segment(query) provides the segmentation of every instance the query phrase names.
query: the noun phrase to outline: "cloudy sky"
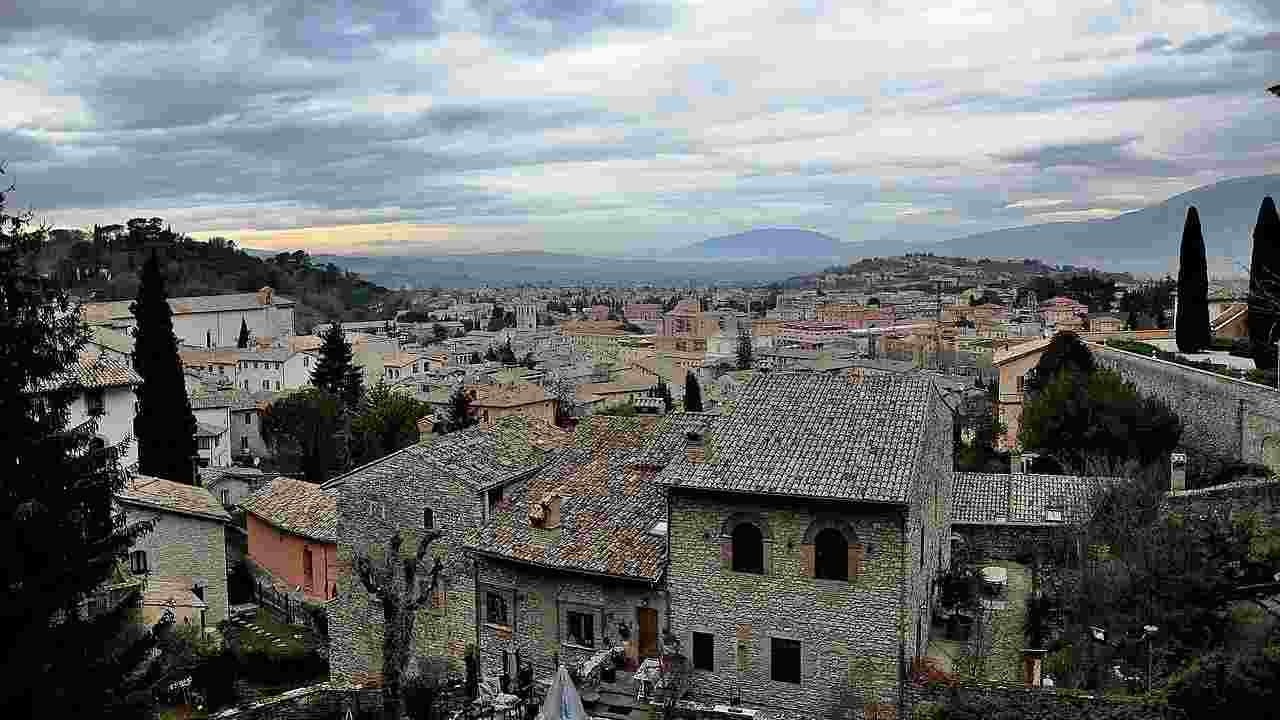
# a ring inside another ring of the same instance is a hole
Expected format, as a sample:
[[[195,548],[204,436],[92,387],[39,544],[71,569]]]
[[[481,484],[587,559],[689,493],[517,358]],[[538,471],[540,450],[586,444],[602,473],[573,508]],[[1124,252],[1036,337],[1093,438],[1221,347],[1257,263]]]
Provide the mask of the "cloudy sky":
[[[1280,81],[1280,0],[789,0],[532,0],[444,0],[439,3],[295,0],[237,5],[201,0],[0,0],[0,159],[18,188],[13,200],[54,225],[81,226],[155,215],[196,236],[225,235],[251,247],[378,254],[524,249],[642,254],[757,226],[806,226],[852,242],[883,237],[935,240],[999,227],[1113,215],[1222,178],[1280,171],[1280,101],[1262,90]]]

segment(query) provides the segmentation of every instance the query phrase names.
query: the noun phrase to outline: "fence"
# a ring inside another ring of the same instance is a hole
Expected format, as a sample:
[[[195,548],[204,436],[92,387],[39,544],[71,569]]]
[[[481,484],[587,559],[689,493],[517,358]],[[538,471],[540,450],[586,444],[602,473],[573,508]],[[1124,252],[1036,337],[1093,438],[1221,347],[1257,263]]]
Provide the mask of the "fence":
[[[302,620],[304,610],[300,601],[292,599],[287,592],[283,592],[260,579],[255,582],[254,593],[254,599],[259,606],[268,609],[282,622],[286,624],[293,624]]]

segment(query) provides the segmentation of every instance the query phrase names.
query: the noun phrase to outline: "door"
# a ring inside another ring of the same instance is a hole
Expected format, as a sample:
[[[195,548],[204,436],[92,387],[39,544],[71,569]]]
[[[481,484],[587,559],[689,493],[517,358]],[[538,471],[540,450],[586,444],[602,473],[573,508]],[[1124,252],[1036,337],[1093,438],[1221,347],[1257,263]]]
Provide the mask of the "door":
[[[304,583],[304,587],[309,590],[313,588],[313,556],[310,548],[304,549],[303,560]]]
[[[658,657],[657,635],[658,615],[656,608],[637,608],[638,642],[638,653],[641,658]]]

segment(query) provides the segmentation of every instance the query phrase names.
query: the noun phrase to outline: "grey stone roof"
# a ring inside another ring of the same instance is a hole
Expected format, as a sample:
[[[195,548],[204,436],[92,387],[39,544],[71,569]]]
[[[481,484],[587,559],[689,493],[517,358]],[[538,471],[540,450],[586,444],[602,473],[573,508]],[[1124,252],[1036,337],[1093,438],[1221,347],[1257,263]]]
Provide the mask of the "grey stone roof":
[[[653,480],[653,470],[627,466],[632,452],[628,448],[574,449],[563,452],[532,476],[506,485],[503,500],[469,546],[482,553],[549,568],[615,576],[653,582],[660,578],[665,560],[666,537],[648,533],[655,523],[666,518],[665,492]],[[560,497],[560,525],[558,529],[534,528],[529,521],[530,507],[555,494]]]
[[[231,520],[230,516],[205,488],[143,475],[135,475],[130,477],[125,486],[116,496],[118,500],[123,503],[164,510],[225,522]]]
[[[677,487],[742,493],[875,502],[908,503],[933,403],[938,401],[932,383],[924,376],[867,375],[859,382],[846,377],[803,373],[768,373],[754,378],[734,403],[734,411],[717,422],[705,437],[705,460],[696,464],[678,454],[659,476],[658,482]]]
[[[704,434],[710,431],[722,417],[717,414],[685,412],[664,416],[655,428],[648,444],[641,452],[630,459],[631,464],[659,467],[665,466],[677,455],[685,452],[687,434],[692,431]]]
[[[195,313],[257,309],[263,307],[256,292],[203,296],[179,297],[168,300],[173,313],[177,315]],[[133,300],[122,300],[96,303],[87,303],[83,306],[86,322],[91,323],[112,320],[133,318],[130,308]],[[273,294],[272,307],[291,307],[295,304],[294,300]]]
[[[999,474],[956,472],[955,477],[952,520],[958,524],[998,524],[1051,525],[1062,524],[1048,519],[1045,511],[1050,508],[1059,508],[1062,512],[1063,522],[1079,522],[1088,519],[1090,501],[1105,479],[1065,475],[1027,474]]]
[[[337,517],[336,494],[324,490],[316,484],[284,477],[277,477],[268,484],[239,503],[240,507],[274,526],[294,534],[329,543],[337,543]]]
[[[489,427],[478,426],[432,438],[428,443],[415,444],[330,480],[322,486],[326,489],[365,484],[367,477],[393,478],[400,482],[411,483],[419,479],[453,476],[466,484],[479,489],[500,483],[547,462],[550,453],[567,445],[570,436],[565,432],[545,423],[517,415],[502,418]]]

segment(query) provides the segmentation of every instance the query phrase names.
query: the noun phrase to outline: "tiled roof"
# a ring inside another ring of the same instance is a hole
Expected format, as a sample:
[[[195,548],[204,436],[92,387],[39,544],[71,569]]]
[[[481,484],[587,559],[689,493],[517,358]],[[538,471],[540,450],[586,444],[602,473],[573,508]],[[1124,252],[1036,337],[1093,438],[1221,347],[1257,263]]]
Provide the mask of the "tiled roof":
[[[289,349],[296,352],[318,350],[323,344],[323,338],[317,335],[302,335],[300,336],[292,336],[287,339]]]
[[[132,354],[134,342],[131,337],[102,326],[92,327],[89,342],[123,354]]]
[[[992,364],[996,366],[1006,363],[1010,361],[1047,348],[1052,340],[1051,338],[1040,338],[1024,342],[993,353]]]
[[[658,427],[658,418],[637,416],[628,417],[596,415],[584,419],[575,427],[572,443],[575,448],[592,451],[616,449],[626,449],[637,453],[647,447],[653,438]]]
[[[568,445],[571,435],[547,423],[516,415],[500,418],[490,426],[477,426],[438,437],[425,444],[415,444],[326,482],[323,487],[328,489],[348,484],[361,485],[366,477],[394,478],[399,482],[412,483],[419,479],[453,476],[468,485],[481,489],[497,484],[546,462],[550,453]]]
[[[328,543],[337,543],[337,513],[335,493],[326,491],[316,484],[284,477],[277,477],[264,487],[240,502],[240,507],[274,526],[295,534]]]
[[[228,467],[207,467],[198,469],[202,486],[211,490],[227,479],[241,479],[253,484],[261,481],[266,478],[260,469],[256,468],[230,466]]]
[[[148,578],[142,596],[142,604],[150,606],[207,608],[208,604],[195,595],[192,589],[192,581],[188,578],[179,579],[171,578]]]
[[[141,385],[143,379],[133,368],[131,363],[112,354],[90,349],[80,351],[77,363],[58,375],[42,379],[37,385],[28,388],[30,392],[45,392],[70,386],[77,386],[87,388],[100,388]]]
[[[174,314],[182,314],[224,311],[249,310],[265,306],[260,302],[258,293],[236,293],[222,295],[169,298],[168,302]],[[84,321],[90,323],[133,318],[130,308],[132,300],[117,301],[83,304]],[[273,294],[272,303],[273,307],[289,307],[295,304],[292,299]]]
[[[399,352],[386,352],[381,354],[383,365],[389,367],[406,367],[422,359],[418,354]]]
[[[704,461],[694,463],[678,454],[659,476],[659,482],[680,487],[757,494],[875,502],[906,503],[910,497],[921,447],[928,429],[932,404],[938,401],[932,384],[924,376],[867,375],[860,382],[845,377],[806,373],[771,373],[755,378],[736,401],[734,412],[718,421],[704,439]]]
[[[661,467],[669,463],[676,455],[685,452],[687,434],[692,431],[707,434],[723,416],[715,414],[685,412],[664,416],[652,431],[649,441],[640,453],[631,459],[631,464]]]
[[[585,450],[577,448],[567,451],[531,477],[514,482],[504,488],[504,498],[488,523],[482,526],[471,546],[479,552],[552,568],[653,581],[660,579],[665,557],[666,538],[648,533],[655,523],[666,517],[665,493],[653,480],[653,471],[627,466],[626,459],[632,454],[626,449]],[[530,504],[538,505],[552,494],[560,496],[560,530],[533,528],[530,523]]]
[[[472,402],[474,406],[495,407],[512,407],[547,401],[553,399],[542,386],[529,383],[511,385],[474,386],[477,390],[477,398]]]
[[[184,365],[204,366],[213,365],[236,365],[242,351],[238,349],[179,348],[179,357]]]
[[[195,486],[143,475],[133,475],[117,495],[119,502],[150,507],[222,521],[229,521],[230,517],[219,503],[206,488]]]
[[[1100,479],[1080,476],[1035,474],[997,474],[956,472],[953,501],[953,522],[963,524],[1005,524],[1044,525],[1059,524],[1048,520],[1046,516],[1046,508],[1060,508],[1064,522],[1087,520],[1089,504],[1100,484]]]
[[[284,362],[290,359],[296,352],[286,348],[264,348],[262,349],[247,349],[239,350],[238,355],[238,360],[249,361],[261,361]]]

